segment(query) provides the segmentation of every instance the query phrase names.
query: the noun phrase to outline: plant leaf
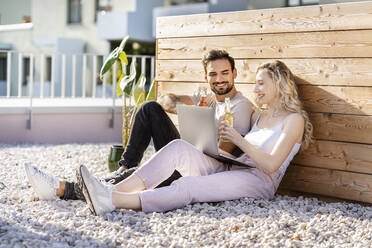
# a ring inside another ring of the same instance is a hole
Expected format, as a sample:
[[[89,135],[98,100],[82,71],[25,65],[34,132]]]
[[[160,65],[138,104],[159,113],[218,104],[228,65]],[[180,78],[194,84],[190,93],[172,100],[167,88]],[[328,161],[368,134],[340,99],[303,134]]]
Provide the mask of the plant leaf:
[[[127,75],[122,78],[122,79],[118,84],[118,85],[121,90],[122,91],[128,95],[131,95],[132,89],[134,82],[135,77],[133,78],[130,77],[130,75]]]
[[[125,45],[129,38],[128,34],[126,37],[124,37],[119,46],[119,55],[123,52]]]
[[[146,78],[144,77],[142,73],[141,74],[137,82],[134,86],[133,90],[133,94],[134,102],[135,102],[136,106],[138,106],[144,102],[146,98],[146,93],[145,88]]]
[[[112,51],[106,59],[101,68],[100,73],[100,77],[102,78],[105,73],[110,69],[115,62],[119,55],[118,52],[119,48],[117,47]]]
[[[102,66],[100,72],[100,76],[102,80],[103,75],[109,70],[117,59],[123,59],[127,65],[128,63],[125,52],[124,51],[124,55],[122,55],[125,45],[129,38],[129,36],[126,36],[121,42],[119,46],[114,49],[105,60],[105,61]],[[122,57],[124,58],[119,58]]]
[[[130,66],[130,74],[123,77],[120,81],[120,85],[119,85],[121,90],[125,92],[126,94],[130,95],[132,90],[133,82],[135,79],[136,75],[135,60],[132,60],[132,62]]]
[[[127,57],[125,52],[123,51],[122,51],[119,57],[119,59],[127,65],[128,63]]]
[[[117,96],[121,96],[123,94],[125,93],[121,90],[120,86],[120,82],[121,80],[124,76],[124,74],[121,74],[117,83],[116,88],[116,92]]]
[[[149,91],[146,98],[146,101],[155,101],[156,99],[156,94],[155,96],[156,90],[156,82],[155,78],[154,78],[152,83],[151,83]]]
[[[117,96],[120,96],[125,93],[119,86],[120,86],[120,80],[117,84],[116,90],[117,92],[116,91]]]

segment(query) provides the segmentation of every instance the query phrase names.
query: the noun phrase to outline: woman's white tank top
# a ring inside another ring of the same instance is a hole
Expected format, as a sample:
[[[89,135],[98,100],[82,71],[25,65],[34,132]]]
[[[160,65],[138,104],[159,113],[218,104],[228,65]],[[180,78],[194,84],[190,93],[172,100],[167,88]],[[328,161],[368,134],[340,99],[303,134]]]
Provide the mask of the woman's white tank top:
[[[259,115],[251,130],[246,134],[244,138],[258,149],[268,153],[271,153],[282,132],[282,128],[288,116],[280,123],[275,126],[271,128],[258,128],[257,124],[260,117]],[[270,175],[276,182],[279,178],[279,183],[283,176],[293,157],[297,154],[299,150],[301,145],[300,143],[296,143],[291,150],[289,154],[278,170],[279,171],[272,173],[275,175]],[[244,161],[245,159],[251,160],[245,154],[240,157],[245,157]]]

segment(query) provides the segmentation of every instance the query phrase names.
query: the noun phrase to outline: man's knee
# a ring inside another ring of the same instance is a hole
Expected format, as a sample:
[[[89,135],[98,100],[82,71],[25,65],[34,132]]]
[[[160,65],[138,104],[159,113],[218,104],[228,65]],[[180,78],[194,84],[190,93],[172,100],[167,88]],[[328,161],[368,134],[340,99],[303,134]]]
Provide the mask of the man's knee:
[[[140,108],[143,111],[145,111],[150,113],[155,112],[164,111],[162,107],[158,102],[154,101],[147,101],[143,103]]]

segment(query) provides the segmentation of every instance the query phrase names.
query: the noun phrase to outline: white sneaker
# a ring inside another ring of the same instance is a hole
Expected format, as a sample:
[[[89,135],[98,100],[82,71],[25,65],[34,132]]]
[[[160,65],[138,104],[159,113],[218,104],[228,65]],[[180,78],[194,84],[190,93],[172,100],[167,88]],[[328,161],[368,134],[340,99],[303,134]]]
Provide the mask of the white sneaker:
[[[97,215],[101,215],[107,212],[110,212],[116,209],[112,203],[112,192],[115,187],[111,184],[98,180],[90,174],[88,170],[85,166],[81,165],[79,168],[80,175],[83,183],[82,182],[83,189],[83,193],[88,204],[89,208],[93,214]]]
[[[49,175],[38,169],[37,167],[33,166],[29,163],[25,163],[24,165],[26,174],[28,179],[32,186],[35,192],[39,197],[40,199],[45,200],[53,200],[58,199],[57,194],[56,196],[56,191],[59,187],[59,180],[55,177]]]

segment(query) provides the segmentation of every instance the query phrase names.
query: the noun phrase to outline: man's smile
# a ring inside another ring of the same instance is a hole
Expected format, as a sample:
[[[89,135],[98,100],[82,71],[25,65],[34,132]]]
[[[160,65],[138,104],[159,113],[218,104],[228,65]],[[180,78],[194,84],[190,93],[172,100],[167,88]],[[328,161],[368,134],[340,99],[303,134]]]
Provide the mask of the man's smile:
[[[213,86],[220,88],[224,87],[229,84],[227,83],[229,82],[217,82],[212,84],[215,85]]]

